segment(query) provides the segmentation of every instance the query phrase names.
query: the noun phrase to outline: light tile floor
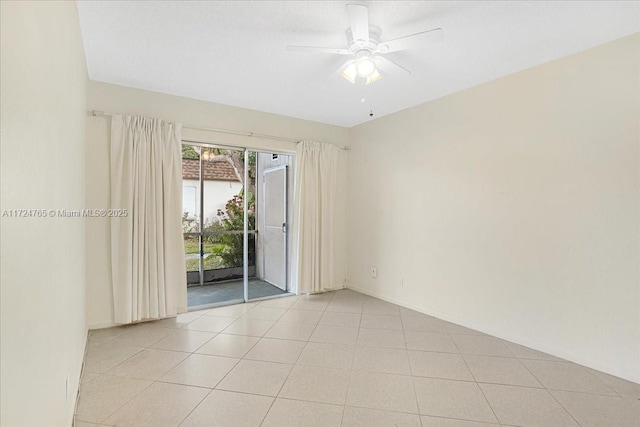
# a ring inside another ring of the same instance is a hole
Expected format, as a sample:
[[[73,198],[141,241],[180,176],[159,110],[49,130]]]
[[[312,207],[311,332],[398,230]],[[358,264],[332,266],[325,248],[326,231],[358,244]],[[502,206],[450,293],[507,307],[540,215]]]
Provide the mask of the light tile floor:
[[[348,290],[344,290],[313,296],[295,296],[187,313],[171,319],[123,327],[91,331],[76,418],[76,426],[277,426],[440,426],[465,427],[498,426],[640,426],[640,385],[611,376],[494,337]]]

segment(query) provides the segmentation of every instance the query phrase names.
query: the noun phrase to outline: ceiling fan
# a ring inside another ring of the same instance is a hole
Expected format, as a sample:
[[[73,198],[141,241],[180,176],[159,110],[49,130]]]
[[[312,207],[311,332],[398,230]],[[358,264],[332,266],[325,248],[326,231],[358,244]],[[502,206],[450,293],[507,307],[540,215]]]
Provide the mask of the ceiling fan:
[[[384,76],[380,71],[390,74],[397,71],[410,74],[409,70],[385,57],[385,54],[417,47],[423,44],[438,42],[444,39],[444,31],[440,28],[428,30],[386,41],[381,40],[382,32],[380,28],[369,23],[368,10],[366,6],[355,4],[346,5],[348,18],[350,23],[350,28],[346,30],[347,48],[335,48],[287,45],[287,50],[293,52],[318,53],[353,56],[336,71],[353,84],[360,80],[368,85],[380,79]]]

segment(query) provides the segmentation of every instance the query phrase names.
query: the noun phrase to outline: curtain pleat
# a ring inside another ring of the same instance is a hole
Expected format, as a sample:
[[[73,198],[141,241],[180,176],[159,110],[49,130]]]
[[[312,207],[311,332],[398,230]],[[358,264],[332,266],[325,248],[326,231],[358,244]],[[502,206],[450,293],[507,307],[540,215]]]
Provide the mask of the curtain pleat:
[[[295,249],[293,266],[299,293],[314,293],[337,287],[334,270],[334,240],[335,200],[337,177],[338,149],[335,145],[310,141],[302,141],[297,145],[296,160],[294,240]]]
[[[111,127],[111,156],[110,160],[111,184],[111,209],[127,209],[127,217],[111,217],[111,261],[115,322],[122,324],[148,319],[157,319],[174,316],[187,310],[186,269],[184,261],[184,242],[182,236],[182,211],[181,125],[160,120],[136,116],[113,116]]]

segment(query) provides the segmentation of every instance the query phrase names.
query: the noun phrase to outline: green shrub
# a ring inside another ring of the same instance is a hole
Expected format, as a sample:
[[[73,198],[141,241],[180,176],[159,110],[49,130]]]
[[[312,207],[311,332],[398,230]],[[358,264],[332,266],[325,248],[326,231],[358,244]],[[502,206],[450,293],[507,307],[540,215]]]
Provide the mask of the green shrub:
[[[241,232],[236,234],[222,234],[205,237],[205,242],[219,244],[214,249],[213,254],[222,260],[222,266],[219,268],[236,267],[241,267],[243,264],[243,236]],[[226,203],[224,210],[220,209],[218,210],[216,219],[204,227],[204,232],[243,231],[244,220],[243,215],[243,204],[244,190],[241,193],[235,196]],[[248,230],[255,230],[255,199],[252,193],[248,193]],[[255,240],[250,234],[248,249],[249,265],[255,265]]]

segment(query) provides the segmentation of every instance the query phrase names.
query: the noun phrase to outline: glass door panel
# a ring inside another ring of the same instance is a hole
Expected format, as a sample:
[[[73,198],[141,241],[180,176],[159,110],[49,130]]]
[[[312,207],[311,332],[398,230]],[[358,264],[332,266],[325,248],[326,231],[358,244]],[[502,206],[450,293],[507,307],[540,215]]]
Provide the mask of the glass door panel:
[[[243,245],[244,213],[243,203],[244,191],[244,150],[235,150],[184,144],[183,149],[183,226],[185,234],[185,261],[187,265],[188,299],[190,308],[211,306],[234,302],[241,302],[245,300],[243,281]]]
[[[189,308],[196,309],[286,294],[289,287],[288,263],[290,246],[290,226],[291,210],[293,157],[289,156],[238,149],[183,144],[183,225]]]

